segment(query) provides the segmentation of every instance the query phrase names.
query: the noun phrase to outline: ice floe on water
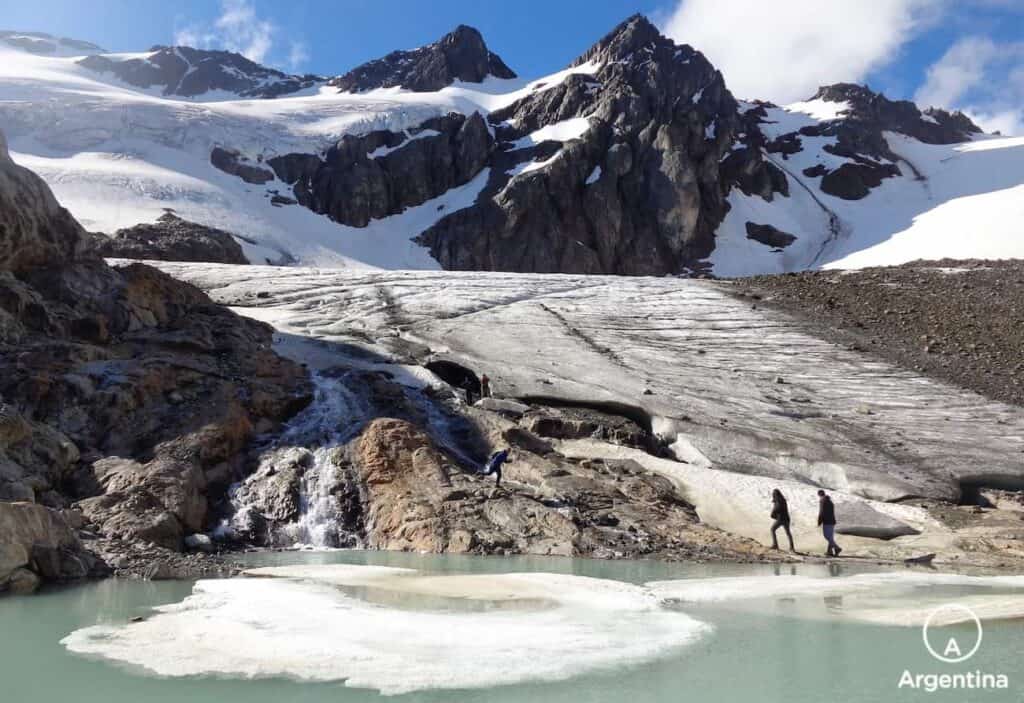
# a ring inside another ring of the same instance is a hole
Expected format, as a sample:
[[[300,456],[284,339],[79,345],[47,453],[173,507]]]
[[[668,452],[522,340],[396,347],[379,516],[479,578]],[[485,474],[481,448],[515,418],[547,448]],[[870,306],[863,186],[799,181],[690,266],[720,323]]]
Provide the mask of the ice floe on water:
[[[890,626],[921,626],[936,609],[953,602],[970,610],[943,611],[940,624],[952,624],[969,620],[972,613],[983,620],[1024,619],[1024,576],[975,576],[907,571],[879,573],[863,573],[839,577],[815,577],[799,574],[657,581],[645,585],[664,602],[685,610],[690,607],[715,605],[765,612],[767,602],[784,605],[785,614],[792,617],[819,618],[825,617]]]
[[[479,688],[535,681],[556,681],[591,672],[646,662],[675,652],[710,632],[711,627],[683,613],[666,610],[646,588],[612,581],[554,574],[530,574],[427,576],[410,570],[373,567],[329,566],[258,570],[251,573],[265,577],[199,581],[184,602],[160,607],[143,622],[118,625],[99,625],[74,631],[62,641],[69,650],[142,668],[160,676],[218,675],[250,678],[287,677],[312,681],[344,681],[347,686],[375,689],[389,695],[427,689]]]
[[[701,638],[713,637],[714,627],[686,613],[687,609],[738,608],[797,618],[828,618],[887,626],[919,626],[937,606],[953,601],[966,605],[983,620],[1024,618],[1024,576],[979,577],[915,572],[865,573],[836,577],[793,574],[656,581],[638,585],[611,580],[552,573],[438,574],[402,568],[337,564],[270,567],[249,570],[246,578],[199,581],[185,601],[160,607],[143,622],[86,627],[70,634],[62,642],[70,651],[138,667],[160,676],[284,677],[373,689],[389,695],[429,689],[463,689],[560,680],[678,655]]]

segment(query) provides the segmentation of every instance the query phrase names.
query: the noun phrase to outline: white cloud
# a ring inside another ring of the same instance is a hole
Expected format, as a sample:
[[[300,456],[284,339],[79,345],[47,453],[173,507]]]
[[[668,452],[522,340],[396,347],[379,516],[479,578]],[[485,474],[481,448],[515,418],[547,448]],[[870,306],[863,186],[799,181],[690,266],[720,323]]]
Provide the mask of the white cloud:
[[[665,34],[677,41],[690,44],[705,54],[722,72],[729,87],[737,97],[768,99],[782,103],[805,99],[820,86],[842,81],[859,82],[871,71],[891,62],[905,43],[934,20],[946,4],[944,0],[874,0],[858,2],[851,0],[682,0],[662,28]]]
[[[310,56],[307,44],[301,41],[291,41],[287,63],[289,70],[293,71],[299,71],[308,61]]]
[[[927,70],[925,83],[919,88],[915,95],[915,101],[925,106],[949,106],[954,104],[972,87],[984,78],[986,69],[996,55],[997,47],[993,41],[984,37],[967,37],[956,42],[939,61],[934,64]]]
[[[987,37],[971,36],[957,40],[937,62],[927,69],[925,81],[914,96],[919,104],[962,110],[986,131],[999,131],[1004,134],[1024,135],[1024,42],[997,43]]]
[[[176,30],[174,39],[176,44],[205,49],[222,49],[238,53],[257,63],[265,63],[271,55],[279,29],[269,20],[258,16],[251,0],[221,0],[221,14],[210,24],[192,24]],[[291,70],[295,70],[309,59],[309,49],[303,41],[294,40],[289,42],[289,47],[285,63]]]

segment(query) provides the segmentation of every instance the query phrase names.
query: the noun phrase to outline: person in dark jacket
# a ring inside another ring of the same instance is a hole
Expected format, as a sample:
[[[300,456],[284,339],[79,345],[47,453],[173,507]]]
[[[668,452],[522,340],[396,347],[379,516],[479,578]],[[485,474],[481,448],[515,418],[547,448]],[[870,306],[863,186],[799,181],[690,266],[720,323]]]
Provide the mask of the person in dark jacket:
[[[467,376],[464,380],[462,386],[465,392],[467,405],[473,405],[475,401],[475,395],[478,385],[474,380],[474,379]]]
[[[488,376],[485,373],[480,380],[481,394],[481,398],[491,397],[490,380]]]
[[[779,489],[774,489],[772,493],[772,506],[771,517],[774,521],[771,528],[771,532],[773,543],[771,548],[778,551],[777,531],[780,527],[783,528],[788,539],[790,550],[792,552],[796,552],[790,526],[791,523],[787,500]]]
[[[496,474],[496,486],[500,486],[502,474],[501,470],[502,464],[509,458],[510,448],[505,449],[494,453],[488,461],[481,472],[484,477],[491,474]]]
[[[837,524],[834,505],[830,497],[826,494],[824,490],[818,490],[819,504],[818,525],[822,527],[823,534],[828,544],[826,556],[833,557],[838,557],[842,550],[835,541],[834,536],[836,524]]]

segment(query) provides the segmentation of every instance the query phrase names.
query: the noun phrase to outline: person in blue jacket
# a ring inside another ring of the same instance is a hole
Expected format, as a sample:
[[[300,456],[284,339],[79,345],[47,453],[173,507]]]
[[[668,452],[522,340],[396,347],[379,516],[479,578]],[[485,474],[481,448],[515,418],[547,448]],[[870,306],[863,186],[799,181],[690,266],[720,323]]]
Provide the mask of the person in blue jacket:
[[[509,459],[510,447],[505,449],[495,452],[486,463],[481,472],[482,476],[487,476],[491,474],[496,474],[496,486],[500,486],[502,474],[501,469],[503,463]]]

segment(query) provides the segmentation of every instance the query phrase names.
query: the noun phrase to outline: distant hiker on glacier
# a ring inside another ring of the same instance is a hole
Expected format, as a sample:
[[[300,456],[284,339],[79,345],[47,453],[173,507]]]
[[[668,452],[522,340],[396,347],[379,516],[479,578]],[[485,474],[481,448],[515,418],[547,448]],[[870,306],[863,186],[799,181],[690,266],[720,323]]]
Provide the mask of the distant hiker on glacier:
[[[496,474],[496,481],[495,486],[500,486],[502,474],[501,468],[503,463],[507,462],[511,448],[505,448],[505,449],[494,453],[487,462],[481,471],[481,475],[486,476],[492,474]]]
[[[467,376],[464,380],[462,386],[466,395],[466,403],[469,405],[473,405],[475,401],[475,394],[479,386],[474,381],[474,379]]]
[[[770,517],[774,520],[771,528],[772,542],[772,550],[778,550],[777,531],[780,527],[783,528],[788,539],[791,552],[796,552],[790,526],[791,523],[787,500],[779,489],[774,489],[772,493],[772,509]]]
[[[835,508],[831,498],[826,494],[824,490],[818,490],[819,504],[818,525],[822,527],[823,534],[828,544],[826,556],[835,557],[839,556],[842,550],[835,541],[834,537],[836,524]]]
[[[485,374],[480,378],[481,398],[486,398],[491,397],[490,380],[488,376]]]

